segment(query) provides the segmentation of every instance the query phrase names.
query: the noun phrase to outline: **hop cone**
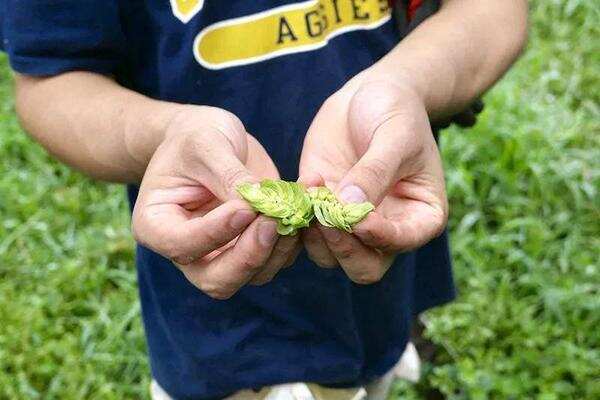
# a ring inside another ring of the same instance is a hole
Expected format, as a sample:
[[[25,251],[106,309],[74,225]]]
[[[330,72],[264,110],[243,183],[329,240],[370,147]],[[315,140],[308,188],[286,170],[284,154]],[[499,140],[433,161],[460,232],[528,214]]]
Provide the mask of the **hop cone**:
[[[333,227],[352,233],[352,226],[364,219],[368,213],[374,210],[374,206],[369,202],[354,204],[343,204],[339,202],[332,191],[325,187],[319,187],[311,190],[309,194],[313,207],[314,213],[320,223],[325,226],[329,227]]]
[[[238,193],[257,211],[278,221],[277,232],[282,235],[295,235],[299,228],[308,227],[314,215],[310,198],[306,190],[301,184],[294,182],[289,182],[278,180],[264,180],[259,184],[252,184],[248,183],[240,185],[237,189]]]

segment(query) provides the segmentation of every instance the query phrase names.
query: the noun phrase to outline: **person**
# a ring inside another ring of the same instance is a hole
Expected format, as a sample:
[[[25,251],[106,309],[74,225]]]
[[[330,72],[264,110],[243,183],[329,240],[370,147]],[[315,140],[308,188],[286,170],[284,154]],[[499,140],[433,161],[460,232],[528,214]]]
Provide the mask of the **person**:
[[[445,223],[448,215],[442,164],[431,125],[465,109],[501,77],[521,52],[527,37],[527,1],[445,0],[438,11],[405,36],[395,23],[388,0],[233,1],[201,0],[119,0],[93,1],[7,0],[0,5],[2,45],[15,72],[16,109],[25,130],[58,159],[96,179],[126,183],[133,210],[132,229],[138,244],[136,259],[142,308],[156,398],[191,399],[256,398],[275,396],[280,384],[309,383],[303,386],[287,385],[289,396],[303,398],[307,387],[313,396],[329,399],[358,397],[366,388],[368,399],[384,398],[390,381],[381,382],[406,349],[412,316],[454,297]],[[307,186],[328,185],[343,202],[371,201],[378,207],[349,234],[314,224],[300,235],[279,237],[273,220],[256,214],[236,193],[237,185],[267,178],[298,179]],[[424,1],[396,2],[397,11],[413,19]]]

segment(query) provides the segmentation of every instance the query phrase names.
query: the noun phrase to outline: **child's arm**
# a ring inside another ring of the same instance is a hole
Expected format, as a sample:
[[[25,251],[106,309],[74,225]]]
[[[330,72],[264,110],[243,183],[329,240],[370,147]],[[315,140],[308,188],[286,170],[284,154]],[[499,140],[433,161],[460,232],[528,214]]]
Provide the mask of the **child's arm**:
[[[111,79],[99,74],[84,72],[71,72],[55,76],[40,78],[17,74],[15,80],[17,113],[25,130],[50,152],[62,161],[98,179],[121,182],[140,182],[149,160],[159,143],[163,140],[165,132],[176,113],[181,112],[182,105],[154,100],[120,86]]]
[[[527,0],[498,1],[494,0],[443,0],[441,9],[412,32],[391,52],[374,67],[371,77],[379,75],[384,79],[388,78],[404,85],[410,85],[422,98],[431,118],[436,120],[463,110],[484,92],[504,74],[523,49],[527,39]]]
[[[18,75],[16,81],[16,98],[18,114],[25,129],[47,149],[66,163],[96,178],[124,182],[142,181],[132,220],[135,239],[145,246],[172,260],[192,283],[212,297],[226,299],[247,283],[261,284],[270,280],[281,267],[293,259],[298,243],[297,238],[278,238],[275,222],[257,215],[244,200],[239,199],[236,190],[238,183],[258,180],[264,177],[277,178],[278,172],[263,147],[246,132],[241,122],[229,112],[215,108],[156,101],[124,88],[102,75],[84,72],[70,72],[53,77],[37,78]]]
[[[325,102],[313,122],[305,140],[300,167],[300,176],[308,184],[327,184],[335,188],[338,197],[347,202],[371,201],[377,205],[376,210],[354,228],[354,235],[327,229],[309,228],[303,237],[306,248],[311,258],[321,266],[341,265],[352,280],[359,283],[371,283],[380,280],[398,253],[420,247],[441,233],[447,222],[448,210],[441,159],[430,126],[430,120],[439,120],[461,111],[499,79],[519,55],[526,41],[527,21],[527,4],[525,0],[445,0],[439,12],[420,25],[379,62],[358,75]]]

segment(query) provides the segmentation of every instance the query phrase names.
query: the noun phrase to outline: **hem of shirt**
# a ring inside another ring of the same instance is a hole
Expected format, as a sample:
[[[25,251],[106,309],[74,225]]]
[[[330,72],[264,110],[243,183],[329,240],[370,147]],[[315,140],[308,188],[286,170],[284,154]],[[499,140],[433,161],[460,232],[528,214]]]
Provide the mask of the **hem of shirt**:
[[[405,351],[410,339],[408,337],[402,344],[391,349],[387,353],[371,370],[371,374],[366,378],[352,382],[343,383],[325,380],[324,381],[322,376],[306,376],[298,380],[288,377],[280,377],[280,379],[276,379],[260,381],[255,382],[251,385],[236,385],[226,392],[212,393],[205,397],[188,396],[182,397],[173,396],[162,382],[153,375],[152,378],[172,400],[222,400],[235,394],[240,391],[258,389],[277,385],[301,382],[308,383],[314,383],[324,387],[335,388],[342,388],[359,387],[364,386],[383,377],[397,365]]]
[[[413,311],[413,315],[416,316],[430,309],[442,306],[452,302],[456,299],[457,295],[455,290],[453,290],[445,296],[441,296],[430,300],[423,303],[420,307],[416,307]]]
[[[113,75],[116,69],[116,63],[112,60],[105,60],[89,58],[58,59],[54,58],[36,57],[28,57],[10,53],[9,50],[8,55],[10,65],[13,70],[21,74],[40,77],[57,75],[68,72],[77,71],[85,71],[97,73],[104,75]]]

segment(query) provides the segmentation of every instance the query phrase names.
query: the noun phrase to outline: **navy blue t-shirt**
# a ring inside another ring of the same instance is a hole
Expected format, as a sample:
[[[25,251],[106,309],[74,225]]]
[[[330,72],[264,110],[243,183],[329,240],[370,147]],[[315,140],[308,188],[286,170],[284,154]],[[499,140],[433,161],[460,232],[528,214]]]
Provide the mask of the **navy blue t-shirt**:
[[[235,113],[268,151],[284,179],[296,180],[303,137],[322,102],[356,74],[376,62],[401,39],[386,0],[231,0],[5,0],[0,7],[0,32],[13,69],[24,74],[46,76],[73,70],[86,70],[114,76],[122,84],[148,96],[164,100],[220,107]],[[238,390],[286,382],[308,381],[341,386],[364,384],[385,373],[400,358],[408,339],[410,321],[415,314],[454,297],[447,239],[445,234],[419,250],[399,256],[381,282],[368,286],[354,285],[340,269],[318,269],[303,253],[292,268],[285,269],[270,283],[261,287],[246,287],[228,301],[212,300],[190,284],[168,260],[145,248],[138,246],[137,263],[141,301],[153,376],[174,399],[219,399]],[[137,197],[137,186],[128,187],[132,205]]]

